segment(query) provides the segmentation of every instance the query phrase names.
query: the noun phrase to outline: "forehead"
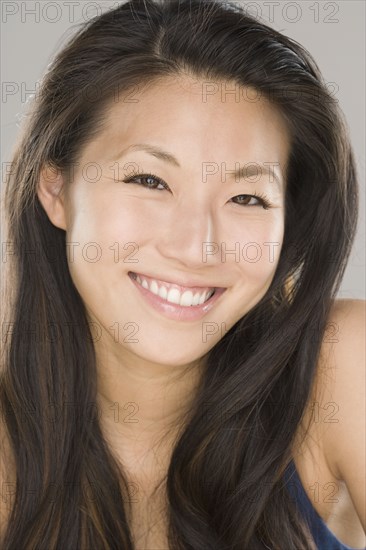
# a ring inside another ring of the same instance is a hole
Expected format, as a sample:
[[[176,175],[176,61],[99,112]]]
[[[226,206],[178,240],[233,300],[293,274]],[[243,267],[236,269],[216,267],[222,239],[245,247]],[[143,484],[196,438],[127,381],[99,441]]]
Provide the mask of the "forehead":
[[[171,151],[184,162],[199,163],[206,161],[229,162],[279,162],[282,170],[286,167],[290,146],[289,132],[285,120],[277,108],[263,96],[253,89],[241,87],[236,83],[225,81],[217,81],[198,79],[188,76],[179,77],[167,77],[121,94],[109,105],[103,129],[91,146],[95,156],[108,145],[108,158],[112,159],[118,151],[135,143],[150,143],[163,149]]]

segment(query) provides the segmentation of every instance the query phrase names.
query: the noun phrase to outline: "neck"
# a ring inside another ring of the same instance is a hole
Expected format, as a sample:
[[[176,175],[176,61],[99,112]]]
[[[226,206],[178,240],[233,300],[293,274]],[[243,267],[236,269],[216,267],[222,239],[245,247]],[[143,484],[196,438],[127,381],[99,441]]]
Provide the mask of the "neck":
[[[131,467],[137,466],[138,458],[145,461],[150,457],[156,457],[156,446],[159,445],[160,453],[166,455],[183,424],[185,416],[189,411],[195,396],[202,372],[203,361],[182,366],[164,365],[149,362],[125,350],[117,355],[99,345],[97,351],[98,387],[98,403],[101,426],[109,442],[125,462],[129,462]]]

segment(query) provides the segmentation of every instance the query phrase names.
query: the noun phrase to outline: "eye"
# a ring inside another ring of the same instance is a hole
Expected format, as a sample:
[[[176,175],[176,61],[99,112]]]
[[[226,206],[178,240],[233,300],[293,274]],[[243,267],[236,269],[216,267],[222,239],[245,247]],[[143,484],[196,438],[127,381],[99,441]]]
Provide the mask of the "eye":
[[[150,173],[133,173],[122,181],[125,183],[134,183],[142,186],[149,189],[156,190],[169,189],[166,183],[162,179],[155,175]],[[238,195],[231,200],[239,199],[239,202],[234,203],[240,206],[249,206],[251,207],[262,206],[263,209],[269,209],[272,205],[266,196],[263,194],[255,192],[256,194],[252,195],[244,194]],[[257,204],[248,204],[248,198],[250,202],[250,200],[255,199],[260,202]],[[159,184],[162,188],[158,189]]]
[[[240,202],[234,203],[239,205],[240,206],[248,206],[253,207],[258,206],[262,206],[263,209],[268,209],[272,206],[266,195],[259,193],[254,192],[257,194],[252,195],[244,194],[238,195],[231,200],[238,199],[240,200],[238,201]],[[248,200],[249,201],[253,199],[259,200],[259,204],[248,204]]]
[[[160,190],[162,189],[157,189],[157,185],[161,186],[165,189],[169,188],[168,187],[163,180],[153,174],[148,173],[146,174],[140,173],[136,173],[131,175],[127,178],[121,181],[125,183],[135,183],[142,186],[151,189],[155,189]],[[135,180],[141,180],[141,183]]]

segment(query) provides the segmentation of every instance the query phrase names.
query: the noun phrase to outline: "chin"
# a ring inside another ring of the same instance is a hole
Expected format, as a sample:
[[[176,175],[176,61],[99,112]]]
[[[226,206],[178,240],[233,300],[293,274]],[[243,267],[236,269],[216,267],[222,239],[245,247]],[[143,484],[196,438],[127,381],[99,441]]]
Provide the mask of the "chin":
[[[177,345],[170,346],[166,345],[158,350],[152,350],[148,351],[146,348],[139,353],[135,352],[139,357],[145,361],[163,366],[180,367],[199,361],[207,352],[203,351],[197,352],[196,354],[190,350],[190,353],[187,353],[187,345],[181,346],[181,350]]]

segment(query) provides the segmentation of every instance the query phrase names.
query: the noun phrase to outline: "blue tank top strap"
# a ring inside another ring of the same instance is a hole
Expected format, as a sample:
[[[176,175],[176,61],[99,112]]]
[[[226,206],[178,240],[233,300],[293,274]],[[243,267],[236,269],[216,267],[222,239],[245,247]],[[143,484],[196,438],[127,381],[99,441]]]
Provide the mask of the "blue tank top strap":
[[[357,550],[340,542],[330,530],[313,506],[303,487],[295,465],[293,459],[286,468],[284,475],[286,486],[301,515],[302,515],[308,525],[318,550]]]

